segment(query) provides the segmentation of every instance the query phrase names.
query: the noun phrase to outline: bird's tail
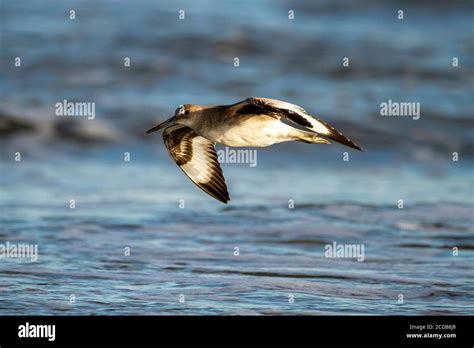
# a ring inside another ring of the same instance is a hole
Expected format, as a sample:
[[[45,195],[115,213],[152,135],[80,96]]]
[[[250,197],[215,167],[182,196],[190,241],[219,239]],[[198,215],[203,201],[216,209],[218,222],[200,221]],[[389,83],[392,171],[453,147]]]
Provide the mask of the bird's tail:
[[[306,132],[301,132],[301,134],[299,140],[306,143],[313,144],[330,144],[330,142],[314,133]]]
[[[330,125],[320,119],[313,117],[316,121],[317,127],[312,127],[315,131],[328,138],[337,142],[353,148],[362,151],[366,151],[353,141],[347,137]]]

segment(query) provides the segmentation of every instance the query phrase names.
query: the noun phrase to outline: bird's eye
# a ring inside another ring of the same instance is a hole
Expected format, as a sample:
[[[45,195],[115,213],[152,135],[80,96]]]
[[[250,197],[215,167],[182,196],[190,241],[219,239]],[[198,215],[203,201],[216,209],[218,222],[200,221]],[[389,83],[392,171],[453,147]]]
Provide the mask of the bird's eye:
[[[187,115],[190,113],[188,112],[190,111],[186,110],[185,113]]]

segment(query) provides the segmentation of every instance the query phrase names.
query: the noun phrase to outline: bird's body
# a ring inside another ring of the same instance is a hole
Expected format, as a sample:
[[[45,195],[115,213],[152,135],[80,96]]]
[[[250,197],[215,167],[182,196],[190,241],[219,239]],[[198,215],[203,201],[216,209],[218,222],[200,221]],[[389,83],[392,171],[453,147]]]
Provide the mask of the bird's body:
[[[296,105],[273,99],[252,97],[231,105],[205,106],[190,104],[180,106],[173,117],[146,132],[149,133],[164,128],[163,138],[170,155],[193,182],[206,192],[215,198],[225,203],[229,200],[226,184],[214,148],[215,143],[236,147],[264,147],[287,141],[300,141],[316,144],[330,144],[323,136],[357,149],[361,150],[360,147],[325,122],[311,116],[302,108]]]
[[[208,129],[200,129],[198,134],[214,142],[234,147],[264,147],[285,141],[298,140],[299,136],[304,132],[287,125],[272,117],[264,115],[253,115],[248,118],[237,117],[233,122],[217,122]]]

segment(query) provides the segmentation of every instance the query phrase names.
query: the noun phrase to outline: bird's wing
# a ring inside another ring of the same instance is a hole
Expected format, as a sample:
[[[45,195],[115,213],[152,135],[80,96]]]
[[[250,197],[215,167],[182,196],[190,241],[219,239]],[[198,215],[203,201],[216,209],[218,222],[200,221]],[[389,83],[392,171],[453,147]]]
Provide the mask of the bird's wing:
[[[221,202],[226,203],[230,200],[222,170],[218,161],[214,145],[211,141],[198,135],[189,127],[178,125],[174,125],[165,129],[163,133],[164,142],[170,155],[177,164],[194,183],[204,191]]]
[[[231,106],[234,111],[234,115],[255,114],[264,114],[281,119],[283,118],[291,121],[310,130],[335,141],[359,150],[363,150],[361,147],[330,125],[322,120],[310,115],[301,107],[297,105],[275,99],[256,97],[251,97]]]

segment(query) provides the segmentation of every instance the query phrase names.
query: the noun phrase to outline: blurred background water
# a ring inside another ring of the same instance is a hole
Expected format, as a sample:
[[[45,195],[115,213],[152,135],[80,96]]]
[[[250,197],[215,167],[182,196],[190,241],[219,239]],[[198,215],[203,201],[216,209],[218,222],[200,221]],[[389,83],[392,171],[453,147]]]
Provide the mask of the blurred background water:
[[[473,148],[474,6],[471,1],[257,1],[1,1],[0,208],[0,243],[37,243],[40,260],[0,259],[0,314],[412,314],[474,314]],[[197,189],[168,157],[160,135],[144,136],[144,131],[169,116],[181,103],[230,104],[251,95],[289,100],[328,121],[368,150],[363,154],[336,144],[329,146],[286,143],[258,150],[258,165],[222,164],[231,196],[230,204],[224,206]],[[55,104],[63,99],[96,103],[96,119],[55,117]],[[380,103],[390,100],[421,103],[421,118],[380,116]],[[325,246],[334,242],[365,245],[365,260],[325,258]],[[69,19],[69,10],[76,10],[76,20]],[[15,57],[21,57],[21,67],[14,67]],[[125,56],[131,59],[131,67],[124,67]],[[76,209],[69,209],[70,199],[76,200]],[[349,67],[342,66],[344,56],[350,59]],[[404,19],[399,21],[397,10],[404,10]],[[178,18],[180,9],[186,12],[183,21]],[[294,20],[287,19],[289,10],[294,11]],[[240,67],[234,67],[234,57],[239,57]],[[185,296],[185,303],[178,303],[180,293]],[[124,161],[124,152],[130,153],[130,161]],[[453,67],[453,57],[458,58],[459,66]],[[21,152],[21,161],[15,161],[16,152]],[[350,161],[342,161],[347,150]],[[405,302],[397,303],[401,293]]]

